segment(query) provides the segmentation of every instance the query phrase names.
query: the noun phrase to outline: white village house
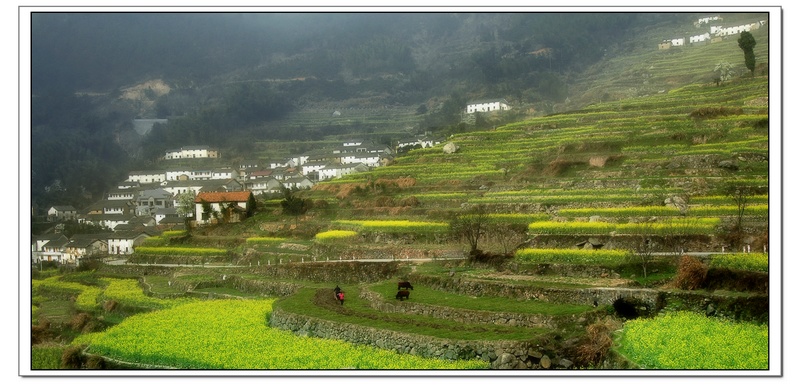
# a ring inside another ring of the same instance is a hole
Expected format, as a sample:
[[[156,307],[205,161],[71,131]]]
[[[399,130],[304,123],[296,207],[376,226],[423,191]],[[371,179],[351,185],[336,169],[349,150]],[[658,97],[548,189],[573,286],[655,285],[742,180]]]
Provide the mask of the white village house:
[[[709,32],[699,35],[691,36],[689,39],[690,44],[694,44],[703,42],[711,39],[711,36]]]
[[[104,227],[114,231],[119,225],[128,225],[135,216],[131,214],[88,214],[79,219],[79,222]]]
[[[115,233],[108,238],[107,246],[109,255],[128,255],[133,254],[134,248],[142,243],[146,238],[154,236],[155,234],[149,232],[139,231],[124,231]]]
[[[301,170],[301,174],[309,177],[317,175],[318,171],[325,167],[329,162],[325,159],[320,159],[314,158],[316,159],[309,159],[306,163],[302,165]]]
[[[258,178],[245,181],[245,188],[253,193],[253,195],[272,194],[276,194],[281,193],[283,189],[283,185],[276,179],[272,177],[268,176],[266,177]]]
[[[192,175],[192,170],[187,168],[172,168],[174,169],[169,169],[165,171],[166,181],[185,181],[190,180],[190,176]]]
[[[174,206],[173,194],[170,192],[162,188],[156,188],[158,189],[143,190],[137,199],[136,215],[154,215],[156,209],[170,208]]]
[[[717,36],[727,36],[738,35],[742,32],[749,32],[752,30],[758,29],[766,24],[766,20],[759,21],[731,26],[710,26],[710,34]]]
[[[73,206],[67,205],[65,206],[53,206],[48,209],[47,214],[47,220],[51,222],[56,221],[73,220],[77,219],[77,210]]]
[[[211,175],[211,179],[237,179],[239,176],[239,171],[230,167],[220,167],[212,169]]]
[[[221,219],[225,219],[228,222],[238,222],[244,219],[249,212],[253,210],[252,208],[255,204],[255,200],[251,191],[237,191],[233,192],[202,192],[197,195],[195,199],[195,220],[198,225],[219,222],[219,219],[213,216],[217,213]],[[204,209],[207,205],[209,209]]]
[[[485,99],[481,100],[477,100],[468,102],[465,111],[467,113],[486,112],[499,111],[503,111],[510,110],[511,108],[508,103],[505,99]]]
[[[348,153],[346,154],[339,154],[339,162],[344,165],[349,164],[360,163],[368,167],[379,167],[381,162],[381,154],[375,153]]]
[[[80,264],[80,259],[94,255],[105,254],[108,250],[108,243],[106,239],[94,236],[73,236],[68,243],[64,246],[63,257],[63,263],[78,265]]]
[[[419,148],[429,148],[435,145],[441,144],[442,140],[440,139],[430,137],[426,135],[416,135],[418,136],[402,139],[398,141],[397,149],[399,150],[404,148],[413,147],[419,146]]]
[[[145,183],[162,182],[166,180],[166,176],[165,171],[152,171],[131,171],[129,174],[128,181],[141,183]]]
[[[300,175],[295,176],[287,177],[283,182],[284,187],[291,189],[310,189],[315,184],[311,180],[304,176]]]
[[[327,165],[318,171],[319,177],[319,181],[321,181],[338,178],[347,175],[357,172],[364,172],[370,169],[362,163],[343,164],[339,163],[333,163]]]
[[[62,234],[44,234],[46,235],[33,236],[31,246],[32,262],[37,263],[41,261],[59,261],[60,263],[61,257],[60,248],[70,241]]]
[[[112,200],[135,200],[139,192],[139,187],[135,188],[123,188],[125,189],[119,188],[110,190],[107,194],[107,198],[105,199]]]
[[[168,160],[176,159],[209,158],[219,158],[219,153],[217,150],[205,145],[199,145],[195,146],[185,146],[178,149],[166,150],[164,158]]]

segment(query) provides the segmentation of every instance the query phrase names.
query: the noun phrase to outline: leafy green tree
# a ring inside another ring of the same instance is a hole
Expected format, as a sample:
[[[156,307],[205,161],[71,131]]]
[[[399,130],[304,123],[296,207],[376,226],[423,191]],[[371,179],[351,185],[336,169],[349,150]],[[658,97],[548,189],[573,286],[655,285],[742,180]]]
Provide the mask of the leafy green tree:
[[[281,202],[282,209],[284,214],[292,216],[295,218],[295,225],[297,225],[298,217],[306,213],[309,209],[308,203],[301,198],[295,196],[292,190],[288,189],[284,189],[284,198]]]
[[[211,204],[204,200],[201,200],[201,206],[203,211],[202,215],[202,219],[204,220],[208,220],[213,216],[215,212],[212,207]]]
[[[751,33],[746,31],[742,31],[740,35],[738,42],[739,47],[743,50],[745,59],[745,66],[751,71],[751,75],[754,74],[755,66],[755,59],[754,48],[756,44],[755,39]]]
[[[249,217],[253,216],[255,214],[258,203],[253,195],[252,194],[248,197],[247,204],[247,209],[246,216]]]

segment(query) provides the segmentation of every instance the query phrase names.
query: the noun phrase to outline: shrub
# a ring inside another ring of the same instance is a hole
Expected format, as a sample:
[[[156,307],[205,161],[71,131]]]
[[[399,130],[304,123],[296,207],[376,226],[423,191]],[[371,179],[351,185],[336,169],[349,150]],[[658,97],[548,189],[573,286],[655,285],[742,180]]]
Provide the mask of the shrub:
[[[115,310],[117,308],[118,304],[119,303],[114,300],[108,300],[103,303],[103,310],[107,312],[111,312]]]
[[[105,369],[106,365],[105,360],[101,357],[94,355],[92,355],[86,358],[85,365],[85,369],[100,370]]]
[[[51,326],[50,321],[45,318],[38,318],[38,324],[32,325],[31,330],[31,340],[32,345],[45,342],[51,337],[50,328]]]
[[[601,364],[605,358],[613,344],[611,336],[611,332],[619,328],[619,324],[611,320],[607,319],[593,323],[586,328],[587,334],[585,339],[577,348],[577,354],[576,359],[577,363],[587,366],[595,366]]]
[[[404,198],[400,200],[400,206],[413,207],[419,206],[420,204],[419,200],[414,196],[410,196]]]
[[[93,327],[92,318],[89,314],[83,312],[72,316],[70,322],[70,326],[73,330],[81,332],[84,331],[91,331],[92,327]]]
[[[542,172],[543,175],[550,176],[560,176],[570,168],[576,166],[580,166],[587,165],[587,162],[577,161],[571,161],[558,159],[552,161],[546,166]]]
[[[81,369],[83,362],[82,349],[78,346],[71,346],[64,350],[62,354],[61,363],[61,369]]]
[[[677,288],[688,290],[692,290],[701,288],[708,271],[708,267],[695,258],[688,256],[682,256],[680,260],[676,277],[674,283]]]

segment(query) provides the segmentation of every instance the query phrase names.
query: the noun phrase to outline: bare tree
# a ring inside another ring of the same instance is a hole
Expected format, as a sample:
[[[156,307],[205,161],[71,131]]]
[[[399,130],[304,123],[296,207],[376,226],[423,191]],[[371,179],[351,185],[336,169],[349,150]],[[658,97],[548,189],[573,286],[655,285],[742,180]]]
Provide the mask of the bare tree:
[[[632,238],[633,236],[632,248],[634,255],[642,267],[643,273],[643,277],[647,279],[648,273],[648,267],[654,260],[657,245],[653,237],[653,234],[655,219],[651,217],[644,221],[637,223],[635,228],[631,232]]]
[[[503,254],[508,254],[511,250],[515,249],[518,245],[525,241],[527,237],[527,232],[528,226],[524,224],[508,223],[492,223],[489,234],[493,240],[499,242],[503,250]]]
[[[689,241],[691,236],[694,232],[698,223],[697,219],[684,216],[680,217],[675,217],[669,221],[669,226],[665,229],[664,236],[665,248],[670,249],[676,256],[684,253],[686,249],[686,245]]]
[[[478,250],[478,246],[480,239],[485,233],[489,218],[484,205],[479,205],[468,210],[464,213],[458,216],[451,221],[450,226],[451,233],[457,238],[461,240],[466,240],[470,248],[470,256],[474,255]]]
[[[742,232],[743,217],[748,204],[755,193],[755,189],[749,186],[739,185],[734,183],[725,187],[725,195],[731,199],[737,207],[736,224],[736,232]]]

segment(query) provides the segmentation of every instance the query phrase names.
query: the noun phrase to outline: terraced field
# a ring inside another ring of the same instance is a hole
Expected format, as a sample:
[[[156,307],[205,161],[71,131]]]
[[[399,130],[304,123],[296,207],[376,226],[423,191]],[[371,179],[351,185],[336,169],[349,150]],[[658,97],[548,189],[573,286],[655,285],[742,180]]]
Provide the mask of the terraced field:
[[[268,272],[240,268],[200,269],[139,268],[138,272],[158,270],[162,275],[144,275],[138,283],[128,269],[113,266],[94,274],[50,277],[34,285],[40,310],[50,310],[47,300],[74,300],[74,307],[61,301],[61,310],[74,308],[95,318],[71,319],[74,341],[60,348],[65,353],[78,346],[96,367],[115,369],[227,369],[271,371],[293,369],[390,369],[413,370],[440,369],[569,369],[573,366],[599,368],[635,367],[637,352],[626,347],[626,356],[596,359],[597,353],[585,349],[590,325],[622,325],[613,319],[621,301],[637,296],[643,301],[661,291],[640,287],[636,281],[618,276],[624,268],[611,265],[580,267],[566,265],[539,273],[523,270],[512,273],[476,268],[461,262],[433,262],[411,266],[394,263],[376,265],[362,264],[367,272],[384,273],[385,280],[362,281],[337,263],[295,264],[294,270],[302,274],[285,277],[289,268],[274,267]],[[699,319],[704,325],[763,331],[763,318],[747,317],[758,309],[742,309],[746,303],[764,304],[758,293],[739,293],[735,295],[712,297],[721,317],[735,317],[743,323],[688,316],[681,319]],[[703,306],[685,307],[696,295],[671,288],[663,311],[695,311]],[[58,368],[59,351],[50,343],[34,347],[38,368]],[[340,279],[352,279],[338,284],[347,294],[345,304],[333,300],[333,281],[311,281],[338,271]],[[398,277],[413,280],[408,300],[397,300]],[[764,368],[762,353],[752,362],[737,359],[730,367]],[[648,310],[642,317],[654,315],[656,306],[644,303]],[[119,269],[129,273],[127,279],[113,278]],[[689,343],[681,349],[690,354],[697,351]],[[38,319],[49,319],[47,312],[36,311]],[[724,360],[712,365],[728,369]],[[281,348],[280,357],[268,349]],[[649,347],[647,357],[658,358]],[[718,336],[725,337],[725,330],[717,328]],[[734,340],[732,347],[747,346]],[[705,343],[720,343],[710,337]],[[119,322],[108,321],[115,314]],[[644,360],[640,366],[653,367]]]
[[[45,322],[65,328],[61,338],[90,355],[100,355],[137,368],[346,369],[574,369],[768,369],[769,249],[770,126],[779,125],[769,115],[767,75],[743,76],[718,86],[707,79],[709,69],[719,60],[739,61],[740,51],[731,41],[697,50],[650,54],[604,84],[611,97],[574,111],[530,119],[489,130],[454,134],[447,139],[459,148],[449,155],[440,147],[411,151],[386,167],[324,183],[300,194],[315,206],[299,219],[281,214],[279,202],[265,203],[260,213],[244,222],[193,230],[191,237],[176,235],[150,240],[131,257],[130,265],[104,266],[95,273],[45,274],[33,282],[36,333],[48,333]],[[635,347],[634,343],[682,338],[675,321],[683,327],[709,328],[701,340],[676,344],[685,355],[710,354],[709,344],[719,344],[716,363],[699,363],[653,347]],[[41,368],[58,366],[51,338],[36,351]],[[456,228],[478,219],[482,228],[471,237]],[[397,294],[400,279],[415,285],[406,299]],[[79,325],[75,312],[88,313],[95,326]],[[672,86],[650,90],[642,84],[644,78]],[[331,295],[337,285],[347,292],[344,305]],[[759,35],[758,58],[766,62],[763,35]],[[282,360],[266,356],[276,346],[284,351]],[[317,125],[328,113],[321,112],[306,124]],[[738,204],[733,189],[748,190]],[[655,361],[664,358],[679,359],[678,364]],[[153,347],[143,347],[140,338],[148,338]],[[335,362],[319,354],[337,354]]]

